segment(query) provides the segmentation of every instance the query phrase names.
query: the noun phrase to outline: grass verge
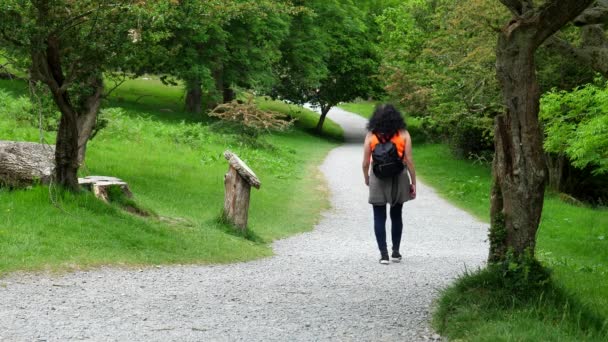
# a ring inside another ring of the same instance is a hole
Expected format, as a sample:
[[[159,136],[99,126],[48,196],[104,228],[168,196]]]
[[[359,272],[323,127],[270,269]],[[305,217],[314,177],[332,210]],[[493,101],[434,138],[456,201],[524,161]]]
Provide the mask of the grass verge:
[[[608,335],[602,324],[608,324],[608,210],[600,208],[578,207],[561,201],[557,194],[547,194],[537,241],[537,258],[552,271],[552,282],[523,301],[511,293],[501,292],[500,288],[492,281],[497,275],[488,270],[464,276],[454,285],[443,292],[435,316],[435,327],[449,338],[470,341],[600,341],[608,339]],[[466,160],[455,159],[447,146],[438,144],[419,144],[414,150],[418,173],[423,181],[436,189],[441,195],[482,220],[489,222],[489,196],[491,181],[491,168],[486,164],[475,164]]]
[[[308,134],[299,128],[284,133],[262,136],[260,144],[253,146],[239,135],[217,131],[203,119],[181,111],[179,93],[176,89],[165,89],[157,80],[137,80],[127,82],[127,88],[118,90],[106,105],[101,117],[108,124],[89,144],[86,164],[81,170],[81,175],[106,175],[119,177],[128,182],[135,196],[135,205],[153,213],[149,218],[130,214],[115,205],[105,205],[87,193],[73,194],[42,186],[12,191],[0,189],[0,211],[3,219],[0,223],[0,275],[19,270],[67,270],[93,267],[101,265],[137,265],[183,263],[222,263],[248,260],[272,255],[269,242],[311,229],[318,220],[320,212],[328,207],[325,185],[317,168],[329,150],[335,146],[333,140]],[[221,153],[229,148],[246,161],[262,180],[262,189],[252,193],[248,236],[241,236],[220,221],[224,189],[223,178],[228,166]],[[1,139],[38,141],[38,130],[27,120],[22,120],[25,86],[9,81],[0,81],[3,101],[0,118]],[[45,135],[46,141],[53,144],[54,134],[48,131]],[[335,129],[333,139],[338,139],[342,132]]]
[[[266,98],[258,98],[257,102],[261,109],[274,111],[282,113],[285,113],[291,117],[297,118],[295,126],[311,134],[316,135],[316,126],[319,120],[319,114],[311,110],[298,106],[278,101],[273,101]],[[323,126],[323,131],[322,136],[329,137],[336,141],[343,141],[343,130],[339,125],[327,118]]]
[[[353,113],[368,119],[371,117],[375,108],[378,103],[371,101],[357,101],[359,102],[345,103],[339,104],[339,108]]]

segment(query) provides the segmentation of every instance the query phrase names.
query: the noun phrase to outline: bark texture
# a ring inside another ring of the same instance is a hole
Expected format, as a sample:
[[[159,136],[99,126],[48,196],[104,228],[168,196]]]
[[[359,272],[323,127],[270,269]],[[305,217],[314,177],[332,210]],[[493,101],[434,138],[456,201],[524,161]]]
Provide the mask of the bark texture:
[[[251,187],[260,188],[261,183],[255,174],[238,156],[227,150],[224,154],[230,165],[228,173],[225,176],[225,189],[224,216],[233,224],[242,230],[247,228]]]
[[[225,190],[224,215],[231,223],[242,230],[247,228],[251,186],[243,179],[240,176],[234,167],[230,166],[228,173],[225,176]]]
[[[46,184],[51,182],[53,174],[55,168],[54,157],[55,148],[53,146],[34,143],[24,142],[0,141],[0,185],[14,187],[27,186],[39,182]]]
[[[547,173],[542,144],[542,136],[538,119],[540,92],[536,74],[534,55],[537,48],[549,37],[577,16],[591,4],[593,0],[555,0],[546,2],[542,7],[535,9],[532,1],[501,0],[515,16],[500,32],[497,47],[497,76],[502,89],[505,108],[505,113],[496,118],[495,127],[495,158],[493,164],[493,186],[491,196],[490,262],[497,262],[505,259],[510,249],[517,255],[527,252],[534,254],[536,235],[542,211]]]

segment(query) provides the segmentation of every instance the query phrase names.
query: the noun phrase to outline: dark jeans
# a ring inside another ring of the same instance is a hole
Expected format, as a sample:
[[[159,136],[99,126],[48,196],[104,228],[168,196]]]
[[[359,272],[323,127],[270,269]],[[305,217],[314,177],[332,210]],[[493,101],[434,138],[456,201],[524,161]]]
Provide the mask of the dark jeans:
[[[379,250],[380,250],[381,254],[388,254],[386,238],[386,222],[387,214],[386,205],[382,205],[380,206],[373,206],[374,218],[374,226],[375,234]],[[392,251],[399,251],[403,228],[402,212],[403,204],[399,204],[390,207],[390,216],[392,225],[391,229],[392,245]]]

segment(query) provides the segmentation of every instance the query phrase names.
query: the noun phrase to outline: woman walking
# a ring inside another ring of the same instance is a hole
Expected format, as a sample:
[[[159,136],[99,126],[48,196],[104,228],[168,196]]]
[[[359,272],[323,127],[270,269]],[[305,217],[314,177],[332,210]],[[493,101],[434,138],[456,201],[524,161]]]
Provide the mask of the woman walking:
[[[401,261],[400,246],[403,227],[402,214],[403,203],[416,197],[416,175],[412,155],[412,147],[411,138],[402,115],[393,105],[378,105],[375,110],[367,125],[368,133],[365,138],[363,164],[362,164],[365,183],[369,188],[369,203],[373,205],[374,229],[376,238],[381,257],[380,264],[389,264],[389,257],[386,238],[387,203],[390,207],[392,250],[391,257],[395,263]]]

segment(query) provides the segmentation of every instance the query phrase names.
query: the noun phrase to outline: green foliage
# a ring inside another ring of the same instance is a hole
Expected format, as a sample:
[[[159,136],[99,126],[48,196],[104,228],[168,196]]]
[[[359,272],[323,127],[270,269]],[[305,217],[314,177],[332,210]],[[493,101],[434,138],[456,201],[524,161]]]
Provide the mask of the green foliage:
[[[351,101],[359,97],[366,97],[376,92],[379,85],[378,81],[375,77],[378,67],[379,57],[376,53],[374,41],[366,21],[366,15],[350,1],[320,1],[316,0],[305,5],[315,13],[314,22],[307,22],[308,36],[316,35],[314,44],[308,43],[299,47],[303,51],[321,54],[322,62],[326,70],[320,68],[318,73],[312,73],[311,81],[315,81],[316,76],[321,76],[317,83],[313,82],[307,82],[305,87],[288,77],[281,87],[277,89],[279,96],[296,103],[304,103],[308,102],[320,107],[325,113],[332,107],[341,102]],[[315,44],[325,45],[325,49],[313,52]],[[313,24],[319,28],[313,30]]]
[[[60,115],[50,97],[47,90],[37,85],[35,94],[28,97],[23,95],[14,100],[13,97],[2,89],[0,89],[0,103],[3,103],[0,107],[0,115],[4,115],[18,122],[22,122],[40,128],[44,131],[56,131]]]
[[[165,35],[157,47],[158,53],[142,67],[143,71],[163,74],[163,80],[171,84],[175,78],[183,81],[188,90],[203,89],[209,104],[222,103],[224,90],[234,85],[247,88],[268,91],[276,82],[276,68],[281,57],[280,46],[288,34],[291,17],[300,11],[288,2],[269,0],[260,1],[246,0],[241,1],[229,0],[203,1],[188,0],[170,3],[167,7],[162,25]]]
[[[505,258],[499,262],[492,264],[488,266],[491,272],[497,272],[501,274],[501,282],[498,286],[510,292],[515,298],[522,299],[526,299],[534,292],[544,290],[550,281],[550,273],[534,258],[533,254],[530,250],[526,250],[522,255],[517,255],[510,249],[506,254]]]
[[[588,85],[569,92],[563,91],[553,91],[544,95],[541,101],[540,117],[544,125],[545,137],[544,148],[549,152],[566,155],[575,167],[581,168],[592,167],[595,174],[603,174],[608,173],[608,85],[601,87],[593,85]]]
[[[493,117],[503,111],[502,99],[495,75],[497,31],[508,21],[511,14],[502,6],[498,6],[494,0],[457,1],[453,0],[410,0],[385,10],[377,19],[381,34],[382,64],[382,77],[392,98],[400,102],[406,111],[424,118],[423,128],[431,136],[448,142],[457,156],[490,159],[493,148]],[[554,88],[568,90],[591,80],[592,74],[588,67],[582,66],[573,56],[565,57],[543,47],[537,52],[539,82],[544,90]],[[562,38],[575,42],[578,35],[578,29],[568,25],[560,34]]]
[[[289,36],[281,43],[281,58],[277,67],[277,72],[279,80],[271,93],[274,97],[289,99],[294,102],[303,103],[307,101],[307,97],[311,90],[319,87],[321,80],[327,77],[328,73],[327,61],[330,47],[327,40],[327,33],[323,28],[323,24],[326,19],[314,10],[312,6],[315,2],[309,1],[294,1],[299,5],[304,6],[308,10],[295,14],[290,23]]]
[[[410,113],[423,117],[424,123],[423,127],[429,135],[449,142],[456,154],[462,157],[474,157],[485,156],[493,147],[493,117],[502,110],[500,95],[495,77],[495,32],[490,27],[506,17],[505,11],[490,0],[479,0],[463,2],[445,1],[408,1],[399,6],[385,10],[378,20],[382,34],[381,46],[383,53],[382,73],[388,93]]]

